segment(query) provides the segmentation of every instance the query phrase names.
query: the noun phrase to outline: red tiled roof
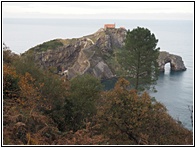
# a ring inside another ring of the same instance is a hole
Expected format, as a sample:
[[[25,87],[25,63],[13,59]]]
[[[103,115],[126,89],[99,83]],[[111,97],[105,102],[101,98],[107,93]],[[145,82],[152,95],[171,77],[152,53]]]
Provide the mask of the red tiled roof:
[[[115,24],[106,24],[105,23],[104,28],[115,28]]]

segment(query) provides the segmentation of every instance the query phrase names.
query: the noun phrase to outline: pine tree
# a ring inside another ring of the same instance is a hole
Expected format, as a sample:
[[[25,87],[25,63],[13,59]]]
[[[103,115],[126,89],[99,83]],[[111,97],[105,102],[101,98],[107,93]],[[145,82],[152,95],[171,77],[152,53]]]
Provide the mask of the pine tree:
[[[155,84],[158,77],[158,65],[157,60],[159,53],[159,48],[156,47],[158,42],[158,41],[155,37],[155,35],[145,28],[137,27],[137,28],[132,30],[132,31],[128,30],[125,42],[125,47],[121,52],[119,55],[119,62],[124,68],[128,77],[131,79],[131,84],[133,84],[134,88],[138,90],[149,89],[151,85]]]

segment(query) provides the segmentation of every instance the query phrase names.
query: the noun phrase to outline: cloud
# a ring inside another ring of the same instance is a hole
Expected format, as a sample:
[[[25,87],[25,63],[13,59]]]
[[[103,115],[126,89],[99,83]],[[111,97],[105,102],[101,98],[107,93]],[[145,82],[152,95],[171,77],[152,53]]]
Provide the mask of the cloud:
[[[165,16],[172,19],[175,17],[180,18],[180,16],[186,17],[188,17],[184,19],[189,19],[193,17],[194,9],[194,3],[188,2],[8,2],[10,3],[2,2],[3,17],[30,17],[37,18],[44,17],[51,18],[49,17],[64,18],[82,18],[80,17],[89,18],[93,18],[97,17],[102,18],[111,18],[109,17],[116,18],[125,18],[131,15],[133,16],[135,15],[140,16],[141,20],[144,14],[148,16],[148,17],[152,16],[151,19],[155,16],[159,14],[160,17],[166,18]]]

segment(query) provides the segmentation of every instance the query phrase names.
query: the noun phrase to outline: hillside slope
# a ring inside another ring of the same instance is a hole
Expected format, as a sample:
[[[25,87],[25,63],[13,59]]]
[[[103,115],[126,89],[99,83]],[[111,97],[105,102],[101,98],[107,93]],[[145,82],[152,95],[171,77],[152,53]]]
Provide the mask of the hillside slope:
[[[32,48],[24,54],[31,54],[35,56],[35,61],[41,66],[45,68],[53,68],[53,70],[60,74],[66,74],[70,80],[77,75],[80,75],[85,73],[89,73],[99,78],[110,78],[114,76],[114,72],[106,62],[108,55],[109,57],[113,53],[114,49],[122,48],[124,40],[126,36],[126,30],[122,28],[115,29],[104,29],[102,28],[93,34],[79,38],[67,39],[58,39],[46,42],[42,44]]]

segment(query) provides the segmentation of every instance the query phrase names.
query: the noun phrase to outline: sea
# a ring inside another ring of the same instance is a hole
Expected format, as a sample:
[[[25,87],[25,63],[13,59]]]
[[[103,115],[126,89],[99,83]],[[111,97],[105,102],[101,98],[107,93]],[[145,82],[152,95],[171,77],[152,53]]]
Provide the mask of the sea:
[[[49,19],[11,18],[3,18],[2,23],[2,41],[14,52],[18,54],[23,53],[32,47],[47,41],[60,38],[63,39],[78,38],[87,35],[93,34],[101,28],[103,28],[104,24],[111,23],[116,23],[116,28],[123,27],[131,30],[138,27],[143,27],[149,29],[155,36],[159,41],[157,47],[160,47],[160,51],[166,51],[172,54],[175,54],[181,56],[187,69],[186,71],[180,72],[174,72],[170,71],[170,65],[169,63],[165,65],[165,72],[160,74],[159,78],[156,85],[157,93],[150,92],[151,96],[156,98],[156,100],[164,104],[167,109],[169,114],[176,120],[181,122],[183,126],[190,130],[193,130],[191,119],[192,112],[191,111],[194,106],[195,101],[194,98],[194,62],[194,35],[193,20],[132,20],[131,18],[126,20],[120,19],[53,19]],[[110,89],[114,86],[114,81],[110,80],[105,83],[106,87]]]

